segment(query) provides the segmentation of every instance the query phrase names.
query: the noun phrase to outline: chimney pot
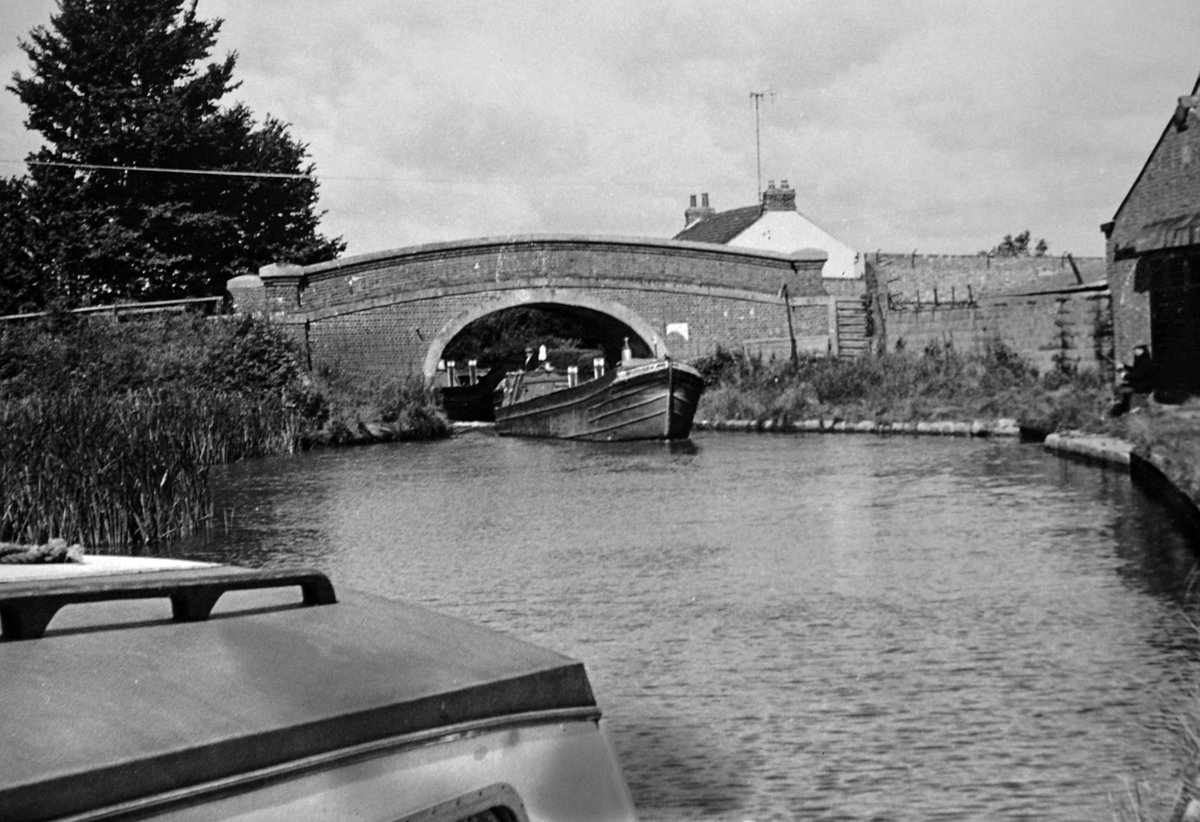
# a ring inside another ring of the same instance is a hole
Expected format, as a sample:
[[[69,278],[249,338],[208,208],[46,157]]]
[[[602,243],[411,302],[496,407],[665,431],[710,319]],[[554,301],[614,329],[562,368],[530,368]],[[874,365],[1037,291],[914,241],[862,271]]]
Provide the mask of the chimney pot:
[[[702,193],[701,198],[702,205],[697,207],[695,194],[691,195],[689,207],[685,211],[685,229],[690,227],[700,221],[708,218],[714,216],[715,212],[709,205],[709,198],[708,193]]]
[[[780,180],[780,188],[775,186],[774,181],[770,182],[769,187],[763,194],[761,207],[763,211],[794,211],[796,207],[795,199],[796,195],[795,190],[789,187],[787,180]]]

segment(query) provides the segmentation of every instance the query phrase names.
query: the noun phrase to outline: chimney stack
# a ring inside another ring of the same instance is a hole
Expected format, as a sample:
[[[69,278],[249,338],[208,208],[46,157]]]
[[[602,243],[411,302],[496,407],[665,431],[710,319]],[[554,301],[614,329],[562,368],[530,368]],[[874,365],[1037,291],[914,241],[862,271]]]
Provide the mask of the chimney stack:
[[[780,187],[776,188],[774,181],[769,181],[768,188],[762,195],[762,211],[794,211],[796,207],[796,194],[794,189],[789,188],[788,180],[780,180]]]
[[[704,192],[701,196],[701,205],[697,207],[695,194],[690,196],[690,205],[685,211],[685,229],[689,228],[699,222],[715,215],[715,210],[709,204],[709,194]]]

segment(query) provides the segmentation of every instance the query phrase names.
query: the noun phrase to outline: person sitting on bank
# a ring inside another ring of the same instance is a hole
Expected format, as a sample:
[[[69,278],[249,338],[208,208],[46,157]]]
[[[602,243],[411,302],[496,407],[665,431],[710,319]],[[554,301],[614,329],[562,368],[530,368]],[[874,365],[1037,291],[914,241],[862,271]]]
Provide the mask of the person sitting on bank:
[[[1112,415],[1117,416],[1128,412],[1134,395],[1151,395],[1154,389],[1154,381],[1153,364],[1149,350],[1144,344],[1134,347],[1132,364],[1121,366],[1121,380],[1116,389],[1117,400],[1112,410]]]

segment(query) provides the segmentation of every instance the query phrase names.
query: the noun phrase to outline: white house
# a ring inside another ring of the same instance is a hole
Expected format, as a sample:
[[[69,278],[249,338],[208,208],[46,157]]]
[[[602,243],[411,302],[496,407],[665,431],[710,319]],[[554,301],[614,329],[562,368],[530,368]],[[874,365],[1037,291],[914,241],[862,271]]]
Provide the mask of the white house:
[[[834,280],[862,279],[865,271],[865,257],[818,226],[796,209],[796,191],[790,188],[786,180],[782,180],[778,189],[771,180],[760,204],[717,213],[709,204],[707,194],[702,194],[702,204],[697,207],[695,194],[691,196],[690,206],[685,212],[685,227],[674,239],[687,241],[723,244],[784,253],[790,253],[807,248],[824,250],[828,256],[822,271],[823,278]]]

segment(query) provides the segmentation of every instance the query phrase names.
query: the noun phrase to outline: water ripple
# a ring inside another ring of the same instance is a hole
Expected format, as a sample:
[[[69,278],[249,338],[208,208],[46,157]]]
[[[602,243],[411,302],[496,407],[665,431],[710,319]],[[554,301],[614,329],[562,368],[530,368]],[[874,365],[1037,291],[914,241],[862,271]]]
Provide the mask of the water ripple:
[[[299,558],[327,567],[336,583],[424,603],[576,656],[587,663],[643,820],[662,821],[1073,819],[1111,817],[1108,796],[1124,791],[1122,780],[1170,780],[1181,760],[1176,718],[1185,702],[1200,645],[1185,613],[1180,582],[1195,563],[1189,545],[1160,507],[1114,473],[1060,461],[1018,443],[898,438],[700,434],[686,449],[647,444],[608,446],[504,440],[480,431],[442,443],[382,446],[235,466],[219,476],[218,506],[234,510],[232,533],[176,545],[180,554],[267,565]]]

